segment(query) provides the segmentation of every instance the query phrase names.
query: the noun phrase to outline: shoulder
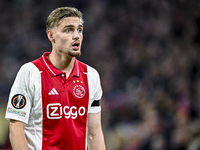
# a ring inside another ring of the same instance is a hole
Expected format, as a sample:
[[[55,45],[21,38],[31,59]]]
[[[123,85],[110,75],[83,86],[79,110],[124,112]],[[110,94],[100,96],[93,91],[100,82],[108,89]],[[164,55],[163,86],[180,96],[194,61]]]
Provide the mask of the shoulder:
[[[31,62],[30,62],[23,64],[20,69],[21,71],[30,72],[34,72],[34,71],[38,70],[36,66]]]
[[[30,76],[35,75],[40,73],[39,70],[32,62],[28,62],[28,63],[23,64],[20,69],[18,73],[18,75],[26,76]]]
[[[81,72],[85,72],[86,73],[87,71],[87,74],[93,76],[98,77],[99,75],[98,71],[94,68],[89,65],[84,63],[80,61],[77,62],[80,64],[78,64],[81,71]]]
[[[35,65],[31,62],[30,62],[23,64],[21,67],[21,69],[26,70],[30,70],[35,68]]]
[[[36,81],[39,79],[40,79],[40,73],[36,66],[30,62],[29,63],[25,63],[25,64],[21,66],[20,70],[18,72],[13,85],[13,89],[23,89],[29,85],[33,85],[35,82]]]
[[[87,74],[89,83],[91,83],[95,85],[99,85],[100,83],[100,76],[97,70],[94,68],[88,65],[87,66]]]
[[[94,68],[88,65],[87,64],[87,69],[88,73],[95,76],[99,76],[99,75],[98,71]]]

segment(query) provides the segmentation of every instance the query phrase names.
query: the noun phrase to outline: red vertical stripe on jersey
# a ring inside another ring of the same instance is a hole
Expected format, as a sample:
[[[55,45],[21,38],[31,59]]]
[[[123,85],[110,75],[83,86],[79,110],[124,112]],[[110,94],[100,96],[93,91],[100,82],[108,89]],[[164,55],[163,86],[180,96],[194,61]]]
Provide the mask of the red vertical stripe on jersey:
[[[38,67],[40,71],[42,71],[41,75],[42,87],[42,93],[43,115],[43,142],[42,149],[47,150],[86,150],[86,138],[87,120],[89,97],[89,92],[87,75],[81,72],[87,72],[87,66],[84,64],[76,60],[75,62],[76,64],[70,76],[68,80],[64,79],[61,75],[54,76],[50,73],[48,68],[46,67],[42,58],[39,59],[32,62]],[[74,70],[79,72],[79,76],[74,76],[73,74]],[[53,71],[57,68],[52,68]]]

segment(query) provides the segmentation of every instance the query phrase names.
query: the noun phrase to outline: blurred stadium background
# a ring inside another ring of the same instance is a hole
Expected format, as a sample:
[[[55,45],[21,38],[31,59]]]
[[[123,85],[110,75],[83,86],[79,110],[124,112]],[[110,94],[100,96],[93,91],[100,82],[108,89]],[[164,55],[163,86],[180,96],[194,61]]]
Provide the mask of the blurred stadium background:
[[[102,108],[102,121],[105,137],[107,150],[200,150],[200,53],[200,0],[91,0],[0,0],[0,149],[11,149],[8,139],[8,121],[4,119],[5,112],[9,91],[17,72],[22,64],[40,57],[46,51],[51,51],[51,45],[46,36],[45,29],[45,22],[48,15],[53,9],[62,6],[75,6],[83,12],[85,21],[84,28],[84,38],[80,60],[96,68],[100,73],[104,94],[101,102]]]

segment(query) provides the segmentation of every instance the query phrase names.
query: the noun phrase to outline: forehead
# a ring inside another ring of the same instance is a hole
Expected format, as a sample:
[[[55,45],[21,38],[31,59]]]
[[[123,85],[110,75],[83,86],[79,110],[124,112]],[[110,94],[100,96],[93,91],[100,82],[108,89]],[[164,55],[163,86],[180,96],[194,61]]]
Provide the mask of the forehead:
[[[78,27],[79,26],[83,26],[82,22],[81,24],[81,19],[77,17],[66,17],[62,19],[58,22],[58,28],[62,28],[66,26],[70,26],[68,25]]]

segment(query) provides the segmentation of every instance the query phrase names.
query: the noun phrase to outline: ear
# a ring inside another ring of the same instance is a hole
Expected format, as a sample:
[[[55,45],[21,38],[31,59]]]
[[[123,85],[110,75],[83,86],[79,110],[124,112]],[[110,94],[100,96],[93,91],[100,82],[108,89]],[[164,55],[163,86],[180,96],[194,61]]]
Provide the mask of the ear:
[[[47,35],[49,40],[53,43],[55,43],[54,34],[53,30],[48,30]]]

